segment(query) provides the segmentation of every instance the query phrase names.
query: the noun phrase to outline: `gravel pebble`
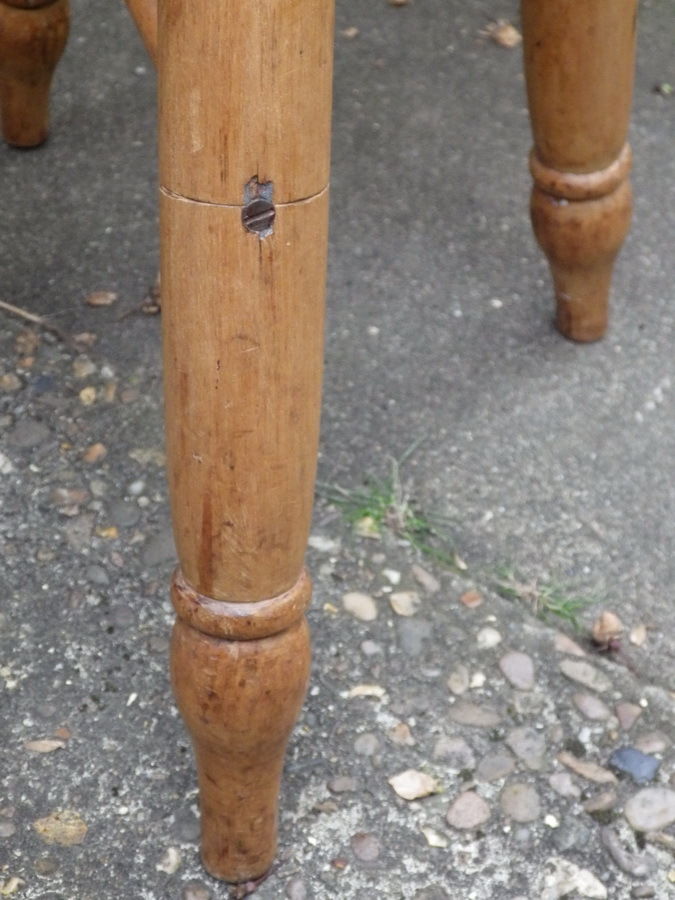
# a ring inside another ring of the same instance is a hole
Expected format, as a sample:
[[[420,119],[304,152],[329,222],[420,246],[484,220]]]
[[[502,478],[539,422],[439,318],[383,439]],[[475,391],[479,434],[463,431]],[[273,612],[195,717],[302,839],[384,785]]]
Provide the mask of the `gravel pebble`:
[[[456,695],[460,695],[464,693],[468,690],[470,681],[470,674],[468,669],[464,664],[459,664],[449,676],[447,684],[451,692]]]
[[[611,789],[597,793],[584,802],[583,809],[588,813],[609,811],[616,806],[618,799],[616,792]]]
[[[211,890],[201,882],[193,879],[185,884],[181,896],[182,900],[211,900],[212,896]]]
[[[665,787],[655,786],[641,790],[627,801],[624,808],[624,814],[631,827],[639,831],[651,831],[663,829],[675,822],[675,791]]]
[[[463,770],[471,770],[475,768],[476,760],[472,749],[463,738],[457,737],[450,737],[443,735],[437,739],[433,749],[432,756],[434,759],[441,760],[446,764],[448,769],[455,772],[459,772]]]
[[[479,649],[489,649],[498,645],[502,640],[501,634],[494,628],[488,626],[479,631],[476,638],[477,644]]]
[[[349,776],[336,776],[328,781],[328,787],[331,792],[336,793],[343,793],[358,790],[359,784],[358,780],[356,778]]]
[[[446,817],[448,824],[457,829],[474,829],[487,822],[490,817],[490,808],[487,802],[473,791],[466,791],[458,796],[449,807]]]
[[[574,693],[573,700],[574,704],[581,713],[587,718],[594,721],[601,721],[606,720],[610,717],[611,713],[609,708],[601,699],[594,695],[582,692]]]
[[[546,743],[543,734],[528,726],[524,726],[512,730],[508,735],[505,742],[517,757],[531,770],[540,770],[544,767],[546,760]]]
[[[51,431],[44,423],[28,418],[21,418],[7,436],[8,444],[19,449],[32,449],[47,441],[51,435]]]
[[[476,771],[476,779],[483,782],[490,782],[498,780],[507,776],[515,769],[516,762],[513,756],[507,750],[500,750],[493,753],[489,754],[481,760]]]
[[[615,710],[620,726],[624,731],[628,731],[632,728],[636,721],[642,713],[642,708],[634,704],[626,702],[621,702],[616,705]]]
[[[16,827],[12,821],[2,819],[4,820],[0,820],[0,838],[4,838],[11,837],[16,831]]]
[[[558,754],[557,759],[564,765],[585,779],[598,783],[616,783],[617,780],[614,774],[593,761],[580,759],[568,751],[563,751]]]
[[[420,566],[415,563],[411,568],[413,576],[418,583],[428,594],[432,595],[440,591],[441,585],[437,578]]]
[[[630,776],[636,784],[645,784],[654,779],[660,766],[660,760],[653,756],[644,753],[632,747],[620,747],[612,753],[607,764],[613,769]]]
[[[571,776],[568,772],[556,772],[549,777],[549,783],[553,789],[557,793],[561,796],[565,797],[578,798],[581,796],[581,789],[574,782]]]
[[[296,876],[286,883],[285,892],[285,896],[290,900],[306,900],[309,896],[307,888],[305,884],[299,876]]]
[[[655,731],[642,735],[633,742],[633,746],[637,749],[647,754],[662,753],[669,747],[670,743],[669,739],[661,732]]]
[[[378,751],[380,744],[378,737],[372,733],[365,733],[356,738],[354,745],[354,749],[356,753],[365,756],[372,756]]]
[[[611,682],[607,676],[589,663],[583,660],[564,659],[559,664],[559,668],[564,675],[571,680],[581,684],[590,689],[602,693],[608,691],[612,686]]]
[[[492,728],[499,724],[501,717],[495,710],[465,701],[461,701],[450,707],[448,715],[451,720],[459,724],[483,728]]]
[[[528,691],[533,689],[535,682],[535,672],[533,660],[527,654],[517,651],[513,651],[503,656],[499,662],[499,666],[503,674],[514,687],[520,690]]]
[[[500,803],[503,813],[517,822],[524,823],[532,822],[539,818],[541,811],[540,797],[534,786],[526,783],[514,783],[506,786],[503,790],[500,797]]]
[[[371,833],[360,832],[352,836],[350,843],[355,856],[362,862],[370,863],[377,860],[381,851],[381,845],[377,836]]]
[[[645,878],[654,871],[654,858],[646,854],[642,856],[628,851],[624,848],[618,835],[612,828],[606,827],[601,829],[600,834],[601,842],[612,859],[620,869],[635,878]]]

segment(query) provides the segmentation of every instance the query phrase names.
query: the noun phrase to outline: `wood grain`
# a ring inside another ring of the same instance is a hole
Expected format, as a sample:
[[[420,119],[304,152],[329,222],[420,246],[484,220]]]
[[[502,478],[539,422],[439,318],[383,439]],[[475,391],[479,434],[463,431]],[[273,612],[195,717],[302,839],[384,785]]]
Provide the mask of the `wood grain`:
[[[158,0],[124,0],[138,29],[147,51],[152,60],[156,63],[157,57],[158,31]]]

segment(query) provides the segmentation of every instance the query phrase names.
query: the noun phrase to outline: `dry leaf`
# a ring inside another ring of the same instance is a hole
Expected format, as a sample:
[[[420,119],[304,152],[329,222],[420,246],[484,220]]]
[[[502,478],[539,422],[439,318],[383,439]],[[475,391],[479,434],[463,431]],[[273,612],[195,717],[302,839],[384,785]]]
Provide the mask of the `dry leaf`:
[[[58,739],[37,739],[39,740],[28,741],[24,743],[25,749],[35,752],[42,753],[48,753],[65,747],[65,741]]]
[[[118,296],[117,293],[109,291],[98,291],[90,294],[85,298],[84,302],[91,307],[107,307],[112,305],[116,301]]]
[[[470,590],[461,595],[460,600],[461,603],[468,608],[474,608],[480,606],[483,602],[483,597],[477,590]]]
[[[435,779],[427,774],[417,770],[409,769],[388,779],[388,782],[399,796],[406,800],[411,801],[417,799],[439,792],[439,787]]]
[[[430,847],[441,848],[446,848],[449,842],[444,836],[429,826],[421,826],[420,829]]]
[[[386,692],[384,688],[378,685],[368,684],[360,684],[352,688],[347,692],[340,695],[348,699],[359,697],[373,697],[379,699],[383,698],[385,696]]]
[[[77,812],[67,809],[65,810],[56,810],[48,816],[33,823],[34,828],[45,843],[67,846],[81,844],[84,840],[88,829],[87,825]]]
[[[402,591],[391,594],[389,598],[391,606],[395,613],[401,616],[408,617],[412,616],[418,611],[421,604],[421,600],[419,594],[414,591]]]
[[[631,643],[637,646],[641,646],[646,642],[647,636],[647,627],[642,623],[633,628],[630,632],[629,639]]]

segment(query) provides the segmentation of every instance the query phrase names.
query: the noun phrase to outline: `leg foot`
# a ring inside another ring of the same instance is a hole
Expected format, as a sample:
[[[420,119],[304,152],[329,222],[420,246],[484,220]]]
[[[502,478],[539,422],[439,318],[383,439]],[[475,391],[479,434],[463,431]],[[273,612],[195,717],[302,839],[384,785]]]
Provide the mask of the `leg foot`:
[[[304,573],[293,588],[280,597],[254,604],[227,604],[198,595],[177,572],[172,591],[178,619],[173,631],[171,651],[172,682],[178,705],[193,740],[199,782],[202,823],[202,860],[210,875],[233,882],[254,880],[265,874],[275,858],[277,838],[277,805],[285,748],[305,694],[310,664],[309,631],[303,614],[311,593],[310,581]]]
[[[46,140],[48,133],[50,87],[54,71],[65,47],[69,24],[68,0],[0,0],[0,107],[3,135],[6,142],[17,147],[26,148],[38,146]]]
[[[613,262],[628,231],[631,213],[631,195],[629,183],[630,151],[626,143],[633,84],[637,0],[558,0],[554,3],[537,0],[521,0],[525,70],[534,144],[530,167],[535,181],[531,207],[534,232],[550,263],[557,301],[557,327],[566,337],[580,341],[596,341],[605,331]]]

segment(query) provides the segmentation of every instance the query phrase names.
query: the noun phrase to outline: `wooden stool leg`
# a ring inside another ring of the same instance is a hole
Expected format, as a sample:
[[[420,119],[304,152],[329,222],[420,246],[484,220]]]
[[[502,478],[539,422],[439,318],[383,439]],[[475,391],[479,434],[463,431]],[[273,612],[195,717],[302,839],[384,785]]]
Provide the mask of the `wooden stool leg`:
[[[302,565],[311,516],[319,418],[327,228],[333,25],[332,0],[238,0],[233,4],[202,0],[162,0],[159,18],[159,51],[161,268],[168,465],[173,520],[180,565],[171,591],[178,618],[172,641],[172,679],[178,704],[193,739],[199,777],[204,865],[211,874],[237,883],[264,875],[275,854],[277,796],[285,746],[305,693],[309,665],[309,640],[304,614],[312,590]]]
[[[46,140],[48,133],[49,99],[52,76],[66,44],[69,25],[69,13],[68,0],[0,0],[0,109],[4,139],[11,145],[24,148],[38,146]]]
[[[522,0],[525,68],[534,142],[530,165],[534,181],[531,210],[535,234],[550,263],[557,300],[557,326],[565,336],[578,341],[592,341],[601,337],[606,329],[609,291],[614,260],[628,231],[631,216],[630,151],[626,141],[629,120],[633,80],[637,0],[555,0]]]

